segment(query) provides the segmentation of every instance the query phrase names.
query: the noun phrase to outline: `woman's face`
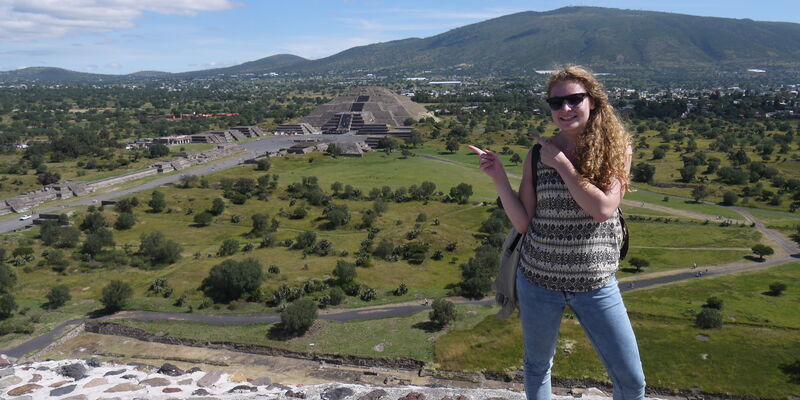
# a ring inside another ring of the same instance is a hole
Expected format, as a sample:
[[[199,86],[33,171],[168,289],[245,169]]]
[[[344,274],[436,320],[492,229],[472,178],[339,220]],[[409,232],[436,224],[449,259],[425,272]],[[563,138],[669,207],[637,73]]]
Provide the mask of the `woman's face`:
[[[582,133],[585,128],[591,112],[595,107],[592,98],[587,96],[582,99],[579,103],[572,105],[574,103],[569,98],[563,100],[564,96],[568,96],[587,92],[581,83],[574,81],[560,81],[552,86],[549,97],[551,99],[562,99],[560,109],[551,109],[551,115],[554,122],[559,129],[565,133],[576,134]]]

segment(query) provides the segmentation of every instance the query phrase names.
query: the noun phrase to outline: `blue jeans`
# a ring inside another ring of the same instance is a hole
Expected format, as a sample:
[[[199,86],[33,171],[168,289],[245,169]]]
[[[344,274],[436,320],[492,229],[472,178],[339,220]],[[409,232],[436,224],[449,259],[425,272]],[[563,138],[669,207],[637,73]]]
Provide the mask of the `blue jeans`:
[[[593,291],[577,293],[554,291],[542,288],[530,283],[519,268],[516,281],[525,347],[524,360],[525,388],[528,399],[545,400],[551,398],[551,369],[556,349],[558,332],[564,308],[568,305],[575,314],[606,368],[613,384],[613,400],[643,399],[645,386],[644,376],[634,333],[621,297],[617,282],[614,277],[603,287]]]

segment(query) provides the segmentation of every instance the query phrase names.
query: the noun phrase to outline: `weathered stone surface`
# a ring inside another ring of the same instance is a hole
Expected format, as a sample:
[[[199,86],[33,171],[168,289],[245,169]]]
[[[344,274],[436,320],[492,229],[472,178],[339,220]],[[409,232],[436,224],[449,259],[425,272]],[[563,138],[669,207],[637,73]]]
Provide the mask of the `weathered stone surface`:
[[[4,355],[0,355],[0,368],[1,368],[12,365],[11,361],[3,354]]]
[[[170,380],[160,377],[155,377],[157,378],[152,378],[143,380],[139,382],[140,384],[155,387],[167,386],[171,384]]]
[[[134,370],[141,372],[149,373],[155,370],[157,370],[157,367],[149,365],[139,365],[135,367]]]
[[[349,388],[331,388],[326,390],[320,395],[323,400],[341,400],[348,397],[353,395],[354,391]]]
[[[187,374],[189,374],[197,372],[201,372],[202,370],[201,368],[197,367],[193,367],[188,370],[184,372]]]
[[[124,369],[120,369],[118,370],[114,370],[106,372],[103,376],[111,376],[118,375],[122,374],[128,370]]]
[[[192,392],[192,395],[197,396],[206,396],[210,394],[208,391],[202,388],[201,388]]]
[[[109,393],[136,391],[143,389],[145,387],[138,385],[134,384],[125,382],[126,383],[121,383],[110,388],[105,390],[104,392]]]
[[[185,379],[178,381],[178,385],[190,385],[193,383],[193,379],[189,378]]]
[[[36,383],[42,380],[42,375],[40,374],[33,374],[30,380],[29,379],[29,383]]]
[[[121,379],[136,379],[138,375],[132,374],[121,375]]]
[[[359,397],[358,400],[376,400],[389,394],[385,390],[381,389],[377,389]]]
[[[168,363],[164,363],[158,370],[158,373],[170,376],[179,376],[184,374],[184,371],[172,364]]]
[[[88,399],[87,395],[83,394],[79,394],[77,395],[71,396],[67,398],[59,399],[62,400],[88,400]]]
[[[279,383],[271,383],[267,388],[267,390],[277,389],[284,390],[288,390],[291,389],[287,386],[283,385]]]
[[[0,378],[12,375],[16,372],[15,371],[13,367],[5,366],[0,369]]]
[[[0,380],[0,389],[9,387],[10,386],[16,385],[22,382],[22,378],[15,376],[9,376]]]
[[[77,381],[86,377],[86,369],[83,364],[77,363],[66,365],[58,368],[58,373],[71,378]]]
[[[50,396],[53,397],[62,396],[71,393],[75,390],[77,386],[76,384],[71,384],[73,385],[64,386],[56,388],[50,391]]]
[[[610,396],[598,388],[590,387],[585,390],[584,395],[587,396],[606,397],[610,397]]]
[[[216,383],[220,379],[224,372],[220,370],[215,370],[210,372],[209,372],[202,377],[198,380],[197,385],[201,387],[207,387],[212,385]]]
[[[417,392],[411,392],[400,398],[397,400],[425,400],[426,398],[424,394]]]
[[[290,397],[302,399],[305,399],[306,397],[305,393],[299,392],[294,392],[292,389],[288,390],[283,394],[287,397]]]
[[[228,391],[228,393],[247,393],[256,392],[257,388],[247,385],[238,385]]]
[[[175,387],[167,387],[162,390],[163,393],[175,393],[183,391],[179,388]]]
[[[90,357],[92,358],[86,359],[86,362],[87,366],[94,367],[99,367],[103,364],[102,363],[99,359],[95,357]]]
[[[259,377],[250,381],[250,383],[256,386],[268,386],[272,384],[271,378],[267,377]]]
[[[7,395],[12,396],[18,396],[30,393],[43,387],[43,386],[36,384],[26,384],[12,389],[7,392]]]
[[[247,382],[247,377],[242,374],[243,373],[236,372],[229,377],[229,381],[231,382],[238,383]]]
[[[107,379],[100,377],[98,377],[93,379],[84,385],[83,388],[89,388],[103,385],[108,384],[108,383]]]
[[[56,388],[54,387],[59,387],[64,386],[62,385],[72,382],[68,380],[63,380],[61,381],[55,382],[49,385],[49,387]]]

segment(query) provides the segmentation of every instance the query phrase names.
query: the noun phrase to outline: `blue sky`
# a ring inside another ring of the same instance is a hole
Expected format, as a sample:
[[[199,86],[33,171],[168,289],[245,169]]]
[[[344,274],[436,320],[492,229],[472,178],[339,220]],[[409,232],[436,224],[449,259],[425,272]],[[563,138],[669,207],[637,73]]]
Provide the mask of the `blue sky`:
[[[800,1],[763,0],[759,2],[734,0],[685,0],[667,1],[657,5],[653,2],[616,0],[586,1],[449,0],[445,1],[316,0],[0,0],[0,71],[35,66],[51,66],[86,72],[121,74],[145,70],[179,72],[229,66],[275,54],[288,53],[314,59],[331,55],[350,47],[411,37],[427,37],[461,26],[520,11],[545,11],[567,6],[591,6],[662,11],[696,15],[800,23]]]

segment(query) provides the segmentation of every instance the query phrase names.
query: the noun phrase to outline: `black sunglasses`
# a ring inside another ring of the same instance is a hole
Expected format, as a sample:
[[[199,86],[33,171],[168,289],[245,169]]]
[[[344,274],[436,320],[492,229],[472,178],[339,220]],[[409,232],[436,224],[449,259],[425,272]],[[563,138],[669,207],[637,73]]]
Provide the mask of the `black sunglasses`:
[[[586,97],[590,97],[588,93],[576,93],[571,95],[563,96],[552,97],[545,99],[552,111],[556,111],[561,110],[565,101],[572,109],[580,104],[581,104]]]

